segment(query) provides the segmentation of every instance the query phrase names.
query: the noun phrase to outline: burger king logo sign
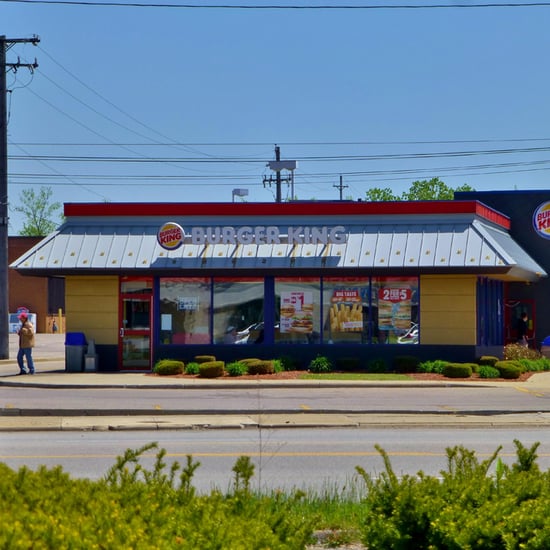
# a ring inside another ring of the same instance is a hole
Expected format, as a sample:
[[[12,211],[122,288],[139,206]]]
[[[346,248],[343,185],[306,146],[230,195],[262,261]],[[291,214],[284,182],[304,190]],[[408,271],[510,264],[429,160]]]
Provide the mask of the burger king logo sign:
[[[550,201],[540,204],[535,211],[533,215],[533,225],[536,232],[541,236],[546,239],[550,239]]]
[[[159,230],[157,236],[157,240],[161,247],[167,250],[174,250],[183,244],[184,236],[184,231],[179,224],[172,222],[166,222]]]

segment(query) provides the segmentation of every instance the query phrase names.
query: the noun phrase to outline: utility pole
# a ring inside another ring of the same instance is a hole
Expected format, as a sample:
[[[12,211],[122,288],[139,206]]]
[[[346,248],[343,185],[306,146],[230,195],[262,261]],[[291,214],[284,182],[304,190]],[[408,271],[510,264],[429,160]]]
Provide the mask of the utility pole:
[[[293,160],[289,161],[281,161],[280,156],[280,147],[275,144],[275,156],[276,160],[268,163],[267,166],[272,170],[276,172],[275,182],[276,186],[276,202],[278,203],[282,202],[281,184],[284,182],[292,184],[292,200],[294,197],[294,171],[297,166],[297,161]],[[264,176],[263,180],[264,188],[268,183],[270,187],[273,182],[273,177],[271,176],[268,178]],[[283,178],[281,175],[282,170],[287,170],[291,172],[291,176]]]
[[[27,68],[32,72],[38,65],[36,61],[31,64],[21,63],[18,57],[17,63],[6,63],[6,52],[16,43],[31,43],[35,45],[40,41],[38,37],[27,39],[22,38],[10,39],[0,34],[0,359],[9,359],[9,326],[8,315],[9,311],[8,260],[8,198],[7,135],[7,87],[6,73],[11,70],[15,72],[20,68]]]
[[[334,184],[333,187],[339,189],[339,200],[342,201],[343,199],[343,189],[348,187],[347,185],[343,185],[343,178],[341,174],[340,177],[340,181],[339,185]]]

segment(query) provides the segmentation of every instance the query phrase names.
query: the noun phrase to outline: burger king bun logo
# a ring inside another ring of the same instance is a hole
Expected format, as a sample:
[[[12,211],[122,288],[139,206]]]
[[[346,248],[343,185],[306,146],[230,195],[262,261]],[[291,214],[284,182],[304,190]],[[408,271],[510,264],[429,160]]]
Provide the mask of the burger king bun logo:
[[[161,247],[167,250],[174,250],[183,244],[184,236],[184,231],[179,224],[172,222],[166,222],[159,230],[157,236],[157,241]]]
[[[533,215],[533,225],[536,232],[543,238],[550,239],[550,201],[540,204],[535,211]]]

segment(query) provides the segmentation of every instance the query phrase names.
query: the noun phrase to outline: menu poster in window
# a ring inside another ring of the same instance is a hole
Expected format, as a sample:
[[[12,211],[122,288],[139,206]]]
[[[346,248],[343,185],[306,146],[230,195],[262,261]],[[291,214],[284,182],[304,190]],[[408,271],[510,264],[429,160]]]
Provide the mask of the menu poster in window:
[[[280,315],[280,333],[313,333],[313,296],[312,292],[297,291],[281,292]]]
[[[359,289],[355,288],[339,288],[334,290],[331,299],[331,305],[329,311],[329,316],[331,332],[361,332],[363,328],[363,311],[361,294]]]
[[[199,305],[200,301],[198,296],[192,296],[188,297],[177,297],[178,303],[178,310],[197,311],[199,310]]]
[[[380,330],[406,330],[410,328],[411,324],[411,299],[412,293],[410,287],[394,287],[386,286],[379,289],[378,298],[378,326]]]

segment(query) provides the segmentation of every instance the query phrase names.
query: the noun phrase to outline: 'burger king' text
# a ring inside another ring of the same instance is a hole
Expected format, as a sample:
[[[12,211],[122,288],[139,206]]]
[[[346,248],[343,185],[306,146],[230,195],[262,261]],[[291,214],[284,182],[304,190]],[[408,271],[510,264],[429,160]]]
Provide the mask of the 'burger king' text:
[[[347,237],[344,226],[326,227],[310,227],[306,226],[288,227],[286,234],[281,233],[278,226],[247,226],[237,227],[225,226],[223,227],[192,227],[190,235],[192,244],[277,244],[285,243],[292,244],[342,244],[346,242]]]

